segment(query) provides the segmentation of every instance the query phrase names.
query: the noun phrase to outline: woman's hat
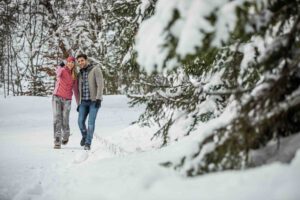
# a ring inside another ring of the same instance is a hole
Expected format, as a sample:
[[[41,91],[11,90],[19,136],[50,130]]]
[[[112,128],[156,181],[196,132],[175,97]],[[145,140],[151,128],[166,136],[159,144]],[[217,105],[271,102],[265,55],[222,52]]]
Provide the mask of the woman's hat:
[[[67,58],[67,62],[75,62],[76,59],[74,58],[76,57],[70,56]]]

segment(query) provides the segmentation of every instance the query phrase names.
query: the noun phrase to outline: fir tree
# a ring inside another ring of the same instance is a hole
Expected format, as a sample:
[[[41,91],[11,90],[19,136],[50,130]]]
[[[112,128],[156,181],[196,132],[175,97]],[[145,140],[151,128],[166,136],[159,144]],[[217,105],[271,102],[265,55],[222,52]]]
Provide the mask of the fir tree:
[[[138,36],[138,43],[136,48],[138,52],[138,62],[145,67],[149,72],[156,67],[157,71],[162,73],[165,80],[173,79],[178,80],[176,84],[168,82],[156,82],[151,92],[140,95],[133,96],[133,104],[142,102],[147,104],[146,111],[140,118],[140,122],[145,122],[150,119],[158,124],[159,129],[156,135],[160,135],[164,145],[171,141],[167,138],[174,138],[174,127],[183,121],[186,125],[180,131],[182,136],[192,134],[199,135],[197,142],[198,148],[190,151],[189,155],[185,155],[177,161],[165,162],[164,166],[171,166],[188,176],[229,169],[239,169],[251,166],[249,151],[263,146],[271,140],[300,132],[299,119],[300,96],[299,91],[300,80],[299,73],[299,18],[299,1],[275,1],[226,1],[213,4],[208,1],[202,1],[201,7],[198,1],[185,2],[181,1],[177,7],[173,5],[172,9],[162,3],[158,2],[158,12],[146,23]],[[144,31],[148,31],[154,39],[150,44],[143,45],[141,41],[146,41],[150,36],[145,36]],[[162,23],[155,22],[158,18],[171,13],[172,17]],[[206,112],[200,112],[201,108],[206,107],[204,103],[216,105]],[[191,40],[190,34],[201,40]],[[153,30],[161,30],[156,32],[150,30],[151,24]],[[153,51],[145,49],[146,45]],[[194,11],[194,15],[188,15]],[[156,58],[151,60],[147,57]]]

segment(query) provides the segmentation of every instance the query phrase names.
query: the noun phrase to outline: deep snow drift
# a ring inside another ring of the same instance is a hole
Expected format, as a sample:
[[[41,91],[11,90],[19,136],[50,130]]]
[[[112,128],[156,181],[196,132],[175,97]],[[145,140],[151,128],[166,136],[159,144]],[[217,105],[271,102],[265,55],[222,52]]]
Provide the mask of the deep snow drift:
[[[77,113],[73,102],[70,120],[72,134],[68,145],[59,150],[53,149],[53,143],[51,97],[10,97],[5,99],[1,97],[0,102],[0,155],[1,159],[0,166],[0,200],[13,199],[98,199],[129,199],[173,199],[238,199],[300,199],[299,187],[300,183],[300,150],[290,164],[274,163],[254,169],[242,171],[230,171],[202,176],[194,178],[185,178],[170,169],[161,167],[159,163],[175,158],[184,145],[184,141],[157,150],[160,141],[151,140],[151,129],[134,126],[130,126],[131,122],[135,120],[142,111],[143,107],[129,108],[127,104],[128,99],[124,96],[105,96],[104,101],[98,115],[96,123],[96,129],[91,151],[87,153],[79,146],[80,134],[77,124]]]

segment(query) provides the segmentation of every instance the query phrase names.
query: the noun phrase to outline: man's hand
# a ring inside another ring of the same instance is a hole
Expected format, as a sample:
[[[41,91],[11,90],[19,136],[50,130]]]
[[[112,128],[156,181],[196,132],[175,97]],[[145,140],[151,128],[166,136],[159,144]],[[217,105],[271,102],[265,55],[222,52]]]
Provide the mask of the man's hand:
[[[98,108],[102,107],[101,106],[101,100],[99,99],[97,99],[95,103],[95,107]]]

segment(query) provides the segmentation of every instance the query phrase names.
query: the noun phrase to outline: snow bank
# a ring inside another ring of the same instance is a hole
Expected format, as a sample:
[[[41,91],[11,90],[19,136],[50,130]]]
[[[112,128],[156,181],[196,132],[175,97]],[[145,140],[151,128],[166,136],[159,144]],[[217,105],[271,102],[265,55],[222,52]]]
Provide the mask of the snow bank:
[[[276,162],[290,163],[293,158],[294,158],[296,153],[300,147],[300,133],[284,138],[280,138],[279,141],[272,141],[265,147],[261,149],[253,151],[250,154],[250,158],[255,166],[258,166],[271,163]]]
[[[146,129],[135,126],[129,126],[129,119],[136,117],[142,111],[141,107],[133,109],[128,108],[126,96],[105,96],[103,104],[97,119],[96,135],[90,152],[86,152],[79,146],[80,134],[77,128],[76,119],[77,114],[73,106],[71,113],[71,128],[73,132],[68,145],[59,150],[53,150],[51,98],[33,97],[14,97],[0,100],[0,106],[0,154],[2,162],[0,164],[0,200],[12,199],[17,200],[32,199],[50,200],[71,199],[77,200],[86,199],[128,200],[135,199],[145,200],[154,199],[186,200],[203,199],[225,199],[240,200],[265,199],[280,200],[284,199],[297,200],[300,195],[299,187],[300,183],[300,150],[289,164],[274,163],[253,169],[241,171],[230,171],[206,175],[194,178],[184,178],[174,171],[159,165],[169,159],[175,159],[187,149],[193,140],[192,136],[181,141],[164,148],[158,149],[152,148],[159,144],[155,140],[149,141],[151,129]],[[33,128],[32,123],[38,123]],[[120,151],[111,151],[113,148]],[[14,127],[15,122],[19,127]],[[214,123],[208,126],[213,127]]]

